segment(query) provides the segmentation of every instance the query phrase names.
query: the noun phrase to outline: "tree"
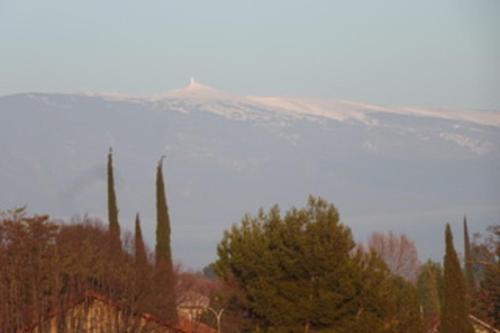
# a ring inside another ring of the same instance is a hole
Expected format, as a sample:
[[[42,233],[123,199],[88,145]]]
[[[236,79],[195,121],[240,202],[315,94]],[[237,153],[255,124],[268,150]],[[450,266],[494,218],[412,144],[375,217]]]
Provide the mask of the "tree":
[[[142,314],[148,312],[150,301],[143,295],[149,295],[144,291],[149,291],[149,268],[142,271],[140,282],[144,283],[145,289],[136,288],[137,274],[134,257],[127,251],[120,252],[120,258],[113,257],[107,250],[110,242],[109,230],[96,219],[73,217],[70,224],[56,224],[46,216],[29,217],[19,213],[0,217],[0,332],[51,331],[55,327],[62,332],[84,332],[89,325],[98,324],[92,329],[107,332],[149,332],[156,331],[154,326],[144,322]],[[107,311],[96,311],[90,310],[96,299],[104,300],[116,310],[112,315]],[[133,239],[125,237],[124,248],[133,252]],[[47,318],[54,318],[54,323]]]
[[[414,285],[403,278],[398,276],[392,278],[392,282],[390,288],[390,293],[389,297],[393,298],[391,302],[394,308],[392,314],[393,320],[390,322],[393,323],[392,332],[418,333],[422,333],[422,325],[420,309],[418,299],[417,291]]]
[[[474,281],[476,281],[478,287],[484,278],[486,267],[496,261],[495,248],[491,235],[491,233],[484,239],[480,233],[475,233],[473,237],[473,241],[471,243],[471,255],[473,259],[473,265]]]
[[[214,270],[214,263],[211,263],[202,268],[202,272],[204,276],[210,279],[214,279],[218,277],[217,276]]]
[[[441,270],[436,267],[436,264],[429,260],[428,262],[422,265],[417,279],[417,287],[419,302],[422,309],[423,317],[425,322],[432,322],[437,318],[439,318],[440,310],[440,292],[439,285],[442,278]]]
[[[47,312],[53,309],[57,295],[56,286],[54,276],[57,268],[55,237],[60,228],[49,220],[48,216],[25,217],[24,210],[20,210],[11,215],[4,220],[0,218],[0,332],[14,332],[23,331],[25,326],[42,323]]]
[[[112,148],[110,147],[108,155],[107,172],[107,187],[108,207],[108,211],[109,231],[111,238],[111,244],[113,251],[121,249],[120,232],[120,227],[118,217],[118,211],[116,197],[114,182],[113,169]]]
[[[488,249],[491,259],[488,255],[487,260],[480,262],[483,266],[483,278],[480,284],[480,287],[476,296],[476,302],[474,312],[481,319],[496,327],[500,327],[500,251],[500,225],[495,225],[488,228],[489,234],[484,243],[482,249]]]
[[[415,282],[417,273],[419,268],[419,262],[416,248],[413,242],[404,235],[399,236],[391,232],[389,233],[380,233],[376,232],[371,235],[369,243],[369,247],[377,253],[385,262],[392,273],[400,276],[410,281]]]
[[[473,272],[473,258],[471,252],[471,245],[470,243],[468,229],[466,216],[464,216],[463,224],[464,240],[464,254],[465,274],[468,294],[470,299],[475,291],[475,284]]]
[[[151,307],[149,303],[149,299],[151,296],[151,283],[152,273],[150,265],[148,261],[146,247],[144,243],[141,230],[139,213],[137,212],[135,220],[134,247],[134,277],[133,284],[134,294],[133,299],[135,308],[145,311],[151,312]]]
[[[383,261],[374,253],[353,252],[355,245],[349,228],[341,223],[336,208],[321,198],[309,197],[307,207],[300,209],[292,208],[283,217],[277,205],[266,213],[261,209],[256,217],[246,215],[239,226],[235,225],[231,230],[225,232],[222,240],[217,247],[218,259],[215,264],[215,272],[228,284],[236,284],[244,296],[241,306],[258,327],[272,331],[286,331],[291,332],[335,329],[335,332],[391,332],[405,326],[399,320],[403,306],[398,305],[399,297],[388,297],[395,286],[395,281]],[[405,325],[411,321],[404,319]]]
[[[469,320],[469,312],[466,295],[466,287],[464,278],[457,255],[454,248],[452,232],[449,224],[447,224],[445,234],[446,249],[444,259],[444,284],[443,297],[441,311],[441,333],[473,333],[474,331]]]
[[[245,216],[239,229],[236,225],[230,232],[226,232],[218,248],[219,259],[216,264],[216,270],[225,280],[234,276],[247,294],[249,303],[249,311],[266,326],[287,327],[291,330],[300,327],[308,328],[326,323],[332,325],[328,319],[328,311],[348,301],[348,289],[353,287],[348,283],[343,281],[347,276],[349,252],[354,246],[349,229],[339,223],[337,210],[322,200],[311,198],[306,209],[289,211],[285,218],[281,218],[279,208],[275,206],[266,214],[261,210],[257,218]],[[337,286],[336,290],[319,287],[330,283]],[[329,301],[333,303],[328,307],[324,305]],[[335,298],[334,294],[343,295]]]
[[[360,245],[352,258],[358,273],[352,277],[358,291],[356,303],[356,313],[355,320],[351,320],[343,324],[340,332],[397,332],[422,333],[422,324],[416,290],[411,283],[400,277],[392,274],[378,254],[372,250],[366,253]]]
[[[485,270],[485,277],[481,284],[480,294],[478,296],[478,311],[482,318],[496,327],[500,327],[500,263],[499,262],[487,266]]]
[[[176,305],[175,282],[175,277],[173,269],[171,250],[170,237],[171,232],[170,225],[170,220],[165,191],[165,187],[162,170],[162,166],[163,156],[158,163],[156,177],[156,200],[157,216],[156,239],[155,255],[156,259],[155,276],[156,312],[159,317],[168,322],[174,324],[178,322]]]
[[[140,223],[140,218],[139,213],[136,214],[135,223],[134,246],[134,248],[135,262],[138,267],[143,267],[147,265],[147,255],[145,245],[143,239]]]

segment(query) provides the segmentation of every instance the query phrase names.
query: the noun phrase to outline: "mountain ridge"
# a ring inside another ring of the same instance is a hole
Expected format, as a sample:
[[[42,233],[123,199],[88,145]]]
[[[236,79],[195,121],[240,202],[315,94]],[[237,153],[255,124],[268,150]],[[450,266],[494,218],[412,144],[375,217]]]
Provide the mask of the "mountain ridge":
[[[235,113],[242,119],[241,115],[250,108],[259,108],[264,110],[283,114],[289,117],[298,117],[327,118],[339,121],[357,121],[369,125],[375,126],[379,124],[371,117],[376,113],[444,119],[500,128],[500,110],[493,111],[487,110],[462,110],[442,108],[431,108],[412,106],[385,106],[355,101],[312,98],[273,96],[238,96],[200,83],[191,78],[190,84],[182,88],[170,90],[163,94],[147,96],[135,96],[118,93],[62,93],[62,95],[76,95],[102,98],[106,100],[127,102],[164,104],[172,108],[172,102],[179,100],[189,103],[190,107],[202,104],[210,105],[217,104],[223,104],[226,113],[207,107],[203,110],[231,117]],[[16,95],[58,95],[58,93],[20,93],[16,94],[0,96],[4,97]],[[182,112],[190,112],[188,110],[176,109]]]

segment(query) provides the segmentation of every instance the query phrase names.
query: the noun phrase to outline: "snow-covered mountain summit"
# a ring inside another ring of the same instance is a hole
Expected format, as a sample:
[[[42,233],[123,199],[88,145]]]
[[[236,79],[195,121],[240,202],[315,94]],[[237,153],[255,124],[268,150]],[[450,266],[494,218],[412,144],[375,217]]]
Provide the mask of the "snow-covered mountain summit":
[[[182,88],[169,91],[163,95],[151,97],[151,100],[175,99],[192,100],[203,101],[205,102],[219,100],[236,99],[236,97],[228,93],[222,91],[200,83],[198,82],[192,77],[188,85]]]
[[[183,88],[170,91],[163,95],[150,97],[151,101],[162,101],[169,106],[180,100],[190,105],[198,104],[202,110],[212,112],[230,117],[237,115],[237,118],[254,119],[259,117],[254,114],[256,110],[267,111],[268,114],[279,113],[285,117],[302,118],[326,118],[338,121],[357,121],[369,125],[378,125],[376,114],[388,114],[452,120],[488,126],[500,127],[500,112],[467,110],[460,110],[414,107],[405,106],[401,107],[376,105],[367,103],[342,100],[337,101],[333,100],[314,98],[244,96],[237,96],[200,83],[191,78],[189,85]],[[242,117],[246,110],[246,117]],[[226,112],[220,112],[223,108]],[[218,108],[214,109],[215,104]],[[201,104],[205,104],[205,108]]]
[[[196,108],[196,110],[209,112],[235,119],[267,120],[272,119],[286,120],[295,119],[329,119],[337,121],[358,122],[371,126],[384,125],[380,121],[380,115],[391,115],[437,119],[442,119],[486,126],[500,127],[500,110],[494,111],[463,110],[440,108],[431,108],[408,106],[387,106],[344,100],[274,96],[239,96],[202,84],[191,78],[189,84],[182,88],[169,91],[159,95],[141,97],[112,93],[105,93],[87,94],[87,96],[102,97],[109,100],[138,101],[145,103],[151,103],[169,110],[174,110],[182,112],[189,112]]]

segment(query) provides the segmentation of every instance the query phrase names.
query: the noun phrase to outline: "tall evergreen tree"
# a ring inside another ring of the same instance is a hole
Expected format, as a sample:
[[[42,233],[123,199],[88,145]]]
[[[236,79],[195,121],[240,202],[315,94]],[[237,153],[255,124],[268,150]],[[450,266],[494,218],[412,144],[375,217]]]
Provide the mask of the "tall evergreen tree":
[[[463,226],[464,238],[464,254],[465,270],[465,274],[467,285],[467,290],[470,297],[474,293],[475,289],[475,284],[473,272],[473,260],[471,252],[471,248],[470,243],[468,229],[466,216],[464,216]]]
[[[135,262],[138,267],[142,267],[146,265],[147,265],[147,256],[141,230],[139,213],[136,214],[135,223],[135,235],[134,239],[135,257]]]
[[[107,170],[107,185],[108,211],[109,231],[112,241],[113,247],[121,248],[120,235],[120,227],[118,217],[118,211],[115,191],[114,182],[113,169],[112,148],[110,147],[108,155]]]
[[[445,232],[446,250],[444,260],[444,286],[441,313],[441,333],[473,333],[474,331],[469,320],[469,311],[466,296],[466,287],[463,274],[461,270],[458,258],[454,248],[452,232],[448,223]]]
[[[158,316],[169,323],[176,324],[178,320],[176,306],[175,281],[175,277],[173,269],[170,240],[171,231],[169,214],[166,197],[164,180],[162,170],[162,162],[164,157],[162,157],[158,163],[156,177],[156,200],[157,216],[156,239],[155,255],[156,259],[155,276],[155,290],[157,297],[156,307]]]
[[[137,212],[135,220],[134,249],[134,297],[136,308],[142,311],[152,312],[152,305],[149,298],[152,294],[152,289],[151,285],[152,273],[151,267],[148,262],[146,250],[142,235],[139,215]]]

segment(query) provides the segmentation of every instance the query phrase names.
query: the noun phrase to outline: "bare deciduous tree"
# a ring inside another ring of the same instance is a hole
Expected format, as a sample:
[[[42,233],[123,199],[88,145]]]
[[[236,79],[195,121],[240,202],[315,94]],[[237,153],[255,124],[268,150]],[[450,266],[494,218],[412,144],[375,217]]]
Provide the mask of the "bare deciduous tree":
[[[415,283],[420,264],[418,258],[417,251],[414,242],[408,239],[404,234],[398,235],[391,232],[387,233],[380,233],[376,232],[371,235],[369,242],[369,247],[379,255],[391,271],[391,272]]]

